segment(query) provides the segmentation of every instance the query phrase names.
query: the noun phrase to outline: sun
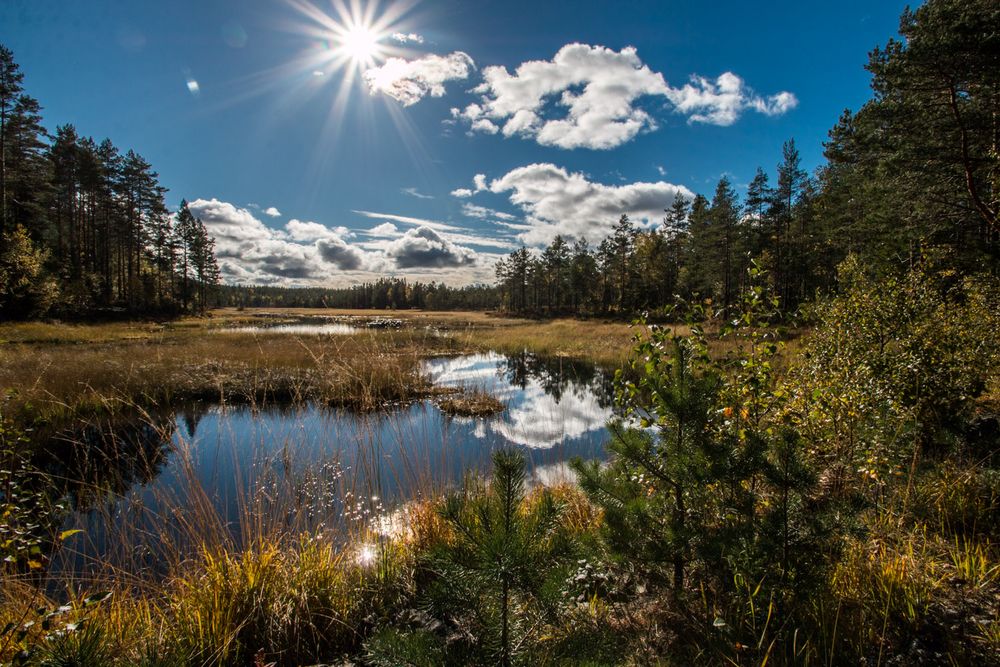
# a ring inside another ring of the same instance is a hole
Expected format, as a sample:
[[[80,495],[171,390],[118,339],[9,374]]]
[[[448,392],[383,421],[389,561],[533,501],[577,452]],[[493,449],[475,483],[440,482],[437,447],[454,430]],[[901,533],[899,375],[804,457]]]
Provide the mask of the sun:
[[[373,62],[382,56],[380,41],[382,37],[370,26],[362,24],[356,24],[348,27],[333,38],[339,42],[338,50],[354,62],[362,64],[367,64]]]

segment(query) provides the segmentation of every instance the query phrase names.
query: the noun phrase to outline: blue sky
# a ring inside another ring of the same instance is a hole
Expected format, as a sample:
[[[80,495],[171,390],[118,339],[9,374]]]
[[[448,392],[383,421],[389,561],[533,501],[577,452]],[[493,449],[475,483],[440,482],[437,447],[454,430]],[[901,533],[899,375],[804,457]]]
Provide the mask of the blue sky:
[[[490,279],[495,258],[523,242],[538,247],[558,233],[597,241],[624,211],[651,225],[676,194],[710,193],[721,174],[744,187],[760,164],[773,174],[784,140],[794,137],[809,170],[822,162],[822,141],[844,108],[858,108],[870,95],[864,64],[869,50],[894,35],[904,3],[893,0],[820,2],[525,2],[511,1],[335,2],[331,0],[119,1],[6,0],[0,4],[0,42],[12,49],[24,73],[26,90],[42,102],[47,128],[72,122],[80,132],[138,151],[157,168],[172,207],[186,197],[216,237],[226,280],[286,284],[345,284],[383,273],[458,283]]]

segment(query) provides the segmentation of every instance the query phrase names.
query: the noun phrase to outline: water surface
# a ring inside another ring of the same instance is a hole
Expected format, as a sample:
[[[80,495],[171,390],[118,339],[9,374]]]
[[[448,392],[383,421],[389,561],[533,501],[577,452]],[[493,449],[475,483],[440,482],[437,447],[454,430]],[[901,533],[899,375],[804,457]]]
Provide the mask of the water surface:
[[[89,558],[157,567],[163,537],[183,541],[187,533],[217,532],[239,542],[249,539],[248,515],[261,525],[287,525],[310,531],[337,524],[371,521],[404,501],[457,485],[469,474],[488,471],[491,452],[501,446],[524,452],[535,480],[551,482],[566,474],[566,463],[571,457],[602,458],[608,436],[605,424],[612,415],[611,375],[590,365],[526,354],[507,356],[491,353],[426,360],[422,371],[440,387],[487,390],[507,405],[504,413],[484,418],[448,416],[430,399],[367,413],[312,404],[256,408],[201,403],[186,405],[164,414],[67,434],[62,445],[69,449],[57,474],[68,480],[73,513],[64,525],[86,530],[76,549],[74,568]]]
[[[216,330],[220,333],[265,334],[270,334],[274,333],[296,335],[349,335],[366,330],[353,325],[342,323],[293,323],[291,324],[254,325],[223,328]]]

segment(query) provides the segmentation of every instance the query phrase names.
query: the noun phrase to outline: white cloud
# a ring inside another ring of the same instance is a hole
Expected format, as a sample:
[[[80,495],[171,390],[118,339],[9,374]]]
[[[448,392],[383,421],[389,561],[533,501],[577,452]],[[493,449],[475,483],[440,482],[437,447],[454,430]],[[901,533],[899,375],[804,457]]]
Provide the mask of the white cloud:
[[[425,40],[424,37],[416,33],[408,33],[396,32],[391,35],[391,39],[402,44],[410,43],[423,44]]]
[[[480,173],[476,173],[473,178],[474,189],[464,188],[459,188],[451,192],[451,195],[458,198],[466,198],[470,197],[474,194],[483,191],[487,189],[486,176]]]
[[[382,93],[397,100],[405,106],[410,106],[418,102],[426,96],[440,97],[445,94],[445,83],[449,81],[467,79],[476,67],[471,57],[463,52],[457,51],[445,56],[432,54],[410,61],[395,57],[387,59],[383,65],[367,70],[362,74],[371,94]]]
[[[727,125],[735,121],[744,110],[752,110],[769,115],[780,115],[798,103],[793,93],[784,92],[765,98],[758,96],[735,74],[726,72],[713,82],[698,76],[681,88],[671,88],[661,74],[652,70],[640,60],[633,46],[617,51],[604,47],[574,43],[562,47],[551,61],[530,61],[522,63],[512,75],[503,65],[484,68],[483,83],[472,90],[481,96],[477,102],[451,110],[452,117],[469,123],[469,131],[529,138],[543,145],[565,148],[611,149],[629,141],[641,132],[654,130],[658,127],[651,114],[637,105],[642,98],[657,97],[666,99],[678,113],[688,114],[690,121]]]
[[[202,220],[210,233],[216,240],[216,247],[219,252],[237,251],[241,243],[270,239],[274,237],[274,231],[265,225],[246,209],[213,198],[209,200],[197,199],[189,203],[189,208],[194,215]]]
[[[764,98],[760,97],[747,86],[742,78],[730,72],[725,72],[713,82],[703,77],[692,76],[691,82],[679,89],[670,89],[667,95],[677,112],[687,115],[690,123],[704,123],[725,126],[733,124],[745,110],[752,110],[771,116],[783,114],[797,106],[798,100],[792,93],[784,92]]]
[[[400,235],[397,227],[393,224],[389,222],[385,222],[372,228],[365,232],[368,236],[377,237],[394,237]]]
[[[271,217],[278,217],[282,215],[276,207],[272,206],[263,211],[263,213]]]
[[[224,281],[228,283],[290,285],[339,285],[362,282],[389,271],[404,275],[414,280],[443,282],[454,286],[493,280],[493,265],[502,252],[508,252],[516,245],[504,235],[485,236],[448,223],[400,215],[360,211],[362,216],[383,221],[368,230],[355,232],[343,226],[328,226],[317,222],[292,219],[279,228],[266,225],[248,209],[215,199],[196,199],[189,204],[192,213],[203,221],[216,242],[217,254]],[[397,224],[412,227],[403,234]],[[355,240],[360,235],[365,241]]]
[[[503,212],[466,202],[462,207],[462,213],[468,217],[484,220],[489,220],[512,221],[517,219],[516,216]]]
[[[402,188],[401,192],[419,199],[434,199],[433,195],[428,195],[421,193],[414,187],[408,187],[406,188]]]
[[[310,242],[323,239],[343,238],[353,236],[353,233],[345,227],[339,226],[335,228],[331,228],[315,222],[292,219],[285,226],[285,230],[290,238],[297,241]]]
[[[422,226],[441,231],[455,231],[460,229],[456,226],[433,220],[400,215],[359,210],[354,210],[353,212],[369,218],[395,222],[411,226]]]
[[[638,224],[649,227],[661,223],[665,209],[670,207],[678,193],[689,199],[694,195],[685,187],[660,181],[653,183],[639,182],[622,185],[609,185],[592,182],[582,173],[570,173],[565,169],[549,163],[540,163],[518,168],[491,182],[488,188],[494,193],[509,193],[509,200],[525,212],[527,228],[510,225],[521,232],[517,237],[528,245],[541,245],[549,243],[556,234],[586,239],[594,244],[600,242],[623,213],[628,214]]]
[[[345,227],[332,228],[315,222],[292,219],[281,229],[268,227],[248,210],[213,198],[193,200],[189,205],[191,212],[203,221],[209,234],[215,239],[220,268],[225,282],[263,284],[324,284],[337,279],[339,275],[335,270],[352,271],[376,270],[386,263],[383,257],[351,244],[346,240],[354,235]]]

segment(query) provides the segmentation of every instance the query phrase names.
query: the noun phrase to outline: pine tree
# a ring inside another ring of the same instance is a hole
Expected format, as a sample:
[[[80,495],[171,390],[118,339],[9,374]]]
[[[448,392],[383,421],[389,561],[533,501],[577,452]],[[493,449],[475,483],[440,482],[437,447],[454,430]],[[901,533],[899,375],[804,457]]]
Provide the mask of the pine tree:
[[[793,138],[784,143],[782,148],[783,160],[778,166],[778,179],[776,187],[773,191],[774,231],[774,266],[770,268],[773,273],[779,297],[783,308],[788,308],[791,277],[789,273],[789,265],[793,262],[790,238],[794,213],[796,204],[808,177],[802,168],[799,154]]]
[[[543,253],[542,258],[547,275],[548,293],[548,302],[550,309],[558,311],[564,306],[565,296],[568,291],[570,256],[570,249],[562,235],[557,235]]]
[[[689,236],[688,251],[684,263],[686,270],[682,281],[685,295],[689,297],[697,296],[703,299],[711,299],[714,294],[712,268],[715,264],[713,258],[716,252],[716,246],[711,227],[710,205],[707,199],[699,193],[693,200],[689,217]]]
[[[8,180],[9,124],[22,91],[23,76],[18,65],[14,61],[12,52],[0,44],[0,238],[6,229],[8,210]]]
[[[180,296],[183,310],[187,311],[192,298],[191,284],[194,278],[195,254],[195,247],[197,243],[197,220],[191,212],[186,200],[182,200],[175,224],[175,231],[179,248],[180,265],[179,270],[181,278],[181,291]]]
[[[585,238],[579,238],[573,246],[571,265],[572,305],[577,312],[593,309],[593,296],[597,279],[598,270],[596,261]]]
[[[545,605],[539,605],[548,567],[558,552],[560,508],[546,489],[529,508],[525,506],[526,467],[524,457],[516,452],[500,450],[493,453],[493,473],[488,489],[449,494],[440,508],[440,514],[454,532],[454,543],[441,546],[431,559],[442,576],[432,591],[432,607],[439,617],[446,618],[450,612],[466,616],[476,625],[474,635],[480,660],[489,655],[498,665],[509,666],[537,626],[531,623],[532,615],[540,613]]]
[[[655,433],[618,423],[612,427],[612,439],[608,446],[613,458],[609,465],[575,460],[571,463],[586,494],[604,511],[606,536],[613,551],[634,555],[650,577],[660,578],[660,566],[667,566],[675,595],[680,595],[684,588],[686,568],[703,528],[698,522],[707,480],[711,473],[715,455],[707,431],[720,379],[708,360],[707,350],[700,335],[682,338],[665,329],[653,327],[646,338],[638,340],[630,359],[628,376],[618,371],[618,403],[626,418],[655,429]]]
[[[734,190],[728,178],[724,176],[718,183],[711,205],[710,214],[712,235],[716,240],[717,255],[716,264],[721,275],[723,312],[728,316],[737,298],[739,276],[743,274],[743,266],[739,259],[744,245],[739,224],[740,216],[740,207]]]
[[[611,248],[614,258],[614,268],[617,309],[619,313],[628,312],[631,306],[633,275],[633,269],[632,262],[638,231],[626,214],[622,214],[618,222],[613,228],[610,238]]]

